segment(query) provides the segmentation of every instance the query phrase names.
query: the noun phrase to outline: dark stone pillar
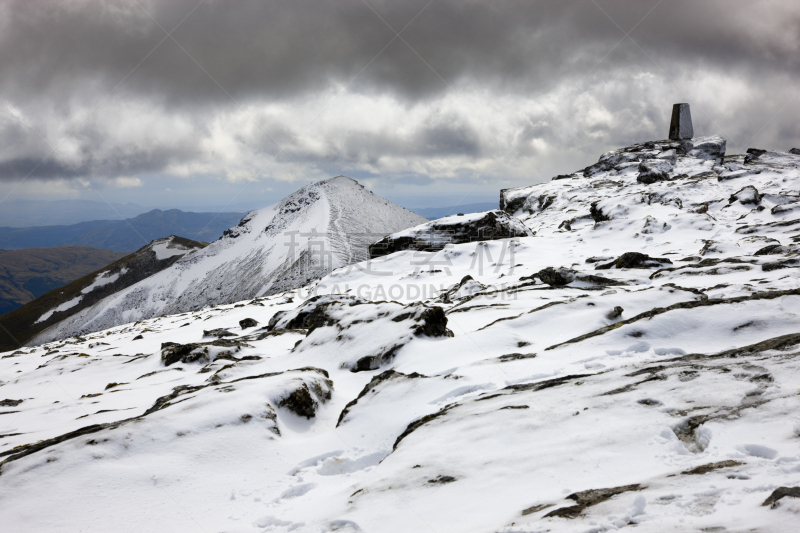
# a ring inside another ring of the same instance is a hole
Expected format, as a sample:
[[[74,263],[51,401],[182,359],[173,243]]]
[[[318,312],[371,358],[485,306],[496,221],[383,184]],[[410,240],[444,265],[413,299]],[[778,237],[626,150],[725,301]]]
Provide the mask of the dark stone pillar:
[[[669,140],[680,140],[691,139],[694,135],[689,103],[674,104],[669,132]]]

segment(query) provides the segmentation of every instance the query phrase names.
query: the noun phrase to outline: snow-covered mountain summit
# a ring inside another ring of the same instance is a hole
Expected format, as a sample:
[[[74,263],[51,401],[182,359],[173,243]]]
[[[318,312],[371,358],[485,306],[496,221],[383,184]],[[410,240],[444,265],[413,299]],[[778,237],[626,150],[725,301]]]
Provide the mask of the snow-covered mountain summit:
[[[503,207],[527,225],[531,235],[465,242],[433,251],[406,249],[333,271],[297,290],[143,321],[0,355],[0,513],[0,521],[10,530],[109,531],[124,523],[143,530],[259,532],[497,533],[634,531],[644,533],[672,531],[781,533],[796,530],[800,506],[800,286],[797,273],[800,218],[800,154],[751,150],[745,155],[722,155],[722,139],[697,139],[643,143],[605,154],[596,165],[550,182],[503,192]],[[265,226],[245,226],[235,239],[247,239]]]
[[[142,319],[228,303],[296,288],[336,268],[369,258],[368,246],[386,235],[425,222],[424,218],[378,196],[348,177],[339,176],[306,186],[274,205],[250,213],[214,243],[182,258],[171,267],[132,286],[53,326],[34,339],[35,343],[86,333]]]

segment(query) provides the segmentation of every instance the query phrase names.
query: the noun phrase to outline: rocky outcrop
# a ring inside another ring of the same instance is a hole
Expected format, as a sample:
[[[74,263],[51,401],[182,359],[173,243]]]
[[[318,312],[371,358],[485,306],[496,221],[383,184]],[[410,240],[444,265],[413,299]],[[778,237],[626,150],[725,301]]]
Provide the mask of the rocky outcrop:
[[[254,327],[258,325],[259,323],[258,321],[252,318],[246,318],[239,321],[239,325],[241,329],[246,329]]]
[[[463,215],[454,215],[417,226],[388,236],[373,244],[369,248],[371,258],[381,257],[398,251],[411,250],[434,252],[442,249],[449,244],[457,244],[508,238],[531,235],[531,231],[517,219],[500,210],[494,210],[486,212]]]
[[[760,203],[763,195],[761,195],[757,189],[753,185],[748,185],[730,196],[729,203],[733,203],[737,201],[744,205],[750,204],[755,205]]]
[[[641,162],[639,165],[639,174],[637,178],[637,181],[644,184],[650,184],[659,181],[668,181],[670,173],[673,169],[673,165],[668,160],[662,159],[650,159]]]
[[[596,266],[595,269],[600,270],[615,268],[619,269],[626,268],[643,268],[645,269],[662,267],[665,264],[672,264],[671,260],[667,258],[654,258],[642,253],[636,252],[626,252],[619,257],[614,261]]]

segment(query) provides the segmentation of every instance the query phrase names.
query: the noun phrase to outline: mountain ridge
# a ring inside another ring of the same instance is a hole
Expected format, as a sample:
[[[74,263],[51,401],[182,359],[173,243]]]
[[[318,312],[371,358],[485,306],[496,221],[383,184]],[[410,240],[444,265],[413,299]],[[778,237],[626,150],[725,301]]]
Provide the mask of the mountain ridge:
[[[0,350],[7,350],[19,347],[27,342],[35,335],[49,327],[75,314],[108,296],[138,282],[171,265],[186,253],[205,247],[208,243],[202,243],[174,236],[157,239],[133,253],[124,256],[94,271],[71,280],[0,316]],[[115,256],[120,254],[107,251]],[[11,255],[15,252],[4,252]]]
[[[153,240],[173,235],[184,235],[195,240],[204,241],[214,241],[221,235],[222,231],[241,219],[242,213],[204,213],[186,212],[176,209],[164,210],[154,209],[130,219],[120,220],[93,220],[66,226],[41,226],[22,228],[0,228],[0,249],[12,249],[35,248],[70,245],[80,245],[126,252],[137,250]]]
[[[0,316],[56,288],[67,284],[124,256],[124,253],[87,247],[66,246],[53,248],[16,250],[12,251],[0,250]]]
[[[210,305],[216,305],[295,288],[336,268],[365,260],[369,257],[368,246],[383,236],[425,221],[422,217],[375,195],[350,178],[338,176],[303,187],[272,206],[249,213],[235,226],[225,231],[222,237],[200,252],[183,258],[170,268],[113,296],[113,300],[102,301],[38,335],[34,342],[105,328],[141,318],[187,311]]]

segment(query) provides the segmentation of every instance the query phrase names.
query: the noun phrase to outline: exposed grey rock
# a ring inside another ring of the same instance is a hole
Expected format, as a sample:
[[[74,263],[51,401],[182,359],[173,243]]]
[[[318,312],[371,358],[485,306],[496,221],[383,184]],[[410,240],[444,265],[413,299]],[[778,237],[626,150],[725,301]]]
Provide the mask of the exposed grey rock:
[[[544,283],[553,287],[557,287],[564,286],[575,281],[589,283],[602,286],[611,285],[624,285],[625,283],[602,277],[593,275],[582,275],[577,271],[563,267],[556,268],[548,267],[532,275],[530,278],[538,278]]]
[[[744,465],[745,463],[739,461],[729,460],[699,466],[682,472],[680,473],[684,475],[702,475],[717,470],[725,468],[730,468]]]
[[[609,216],[603,213],[601,208],[598,207],[599,200],[598,202],[591,203],[590,208],[590,217],[597,223],[612,220]]]
[[[196,361],[203,355],[207,356],[207,351],[203,354],[198,353],[203,347],[199,344],[192,343],[188,344],[182,344],[171,342],[166,342],[161,344],[161,358],[162,362],[165,366],[169,366],[175,363],[180,362],[188,363]]]
[[[644,184],[651,184],[660,181],[665,181],[669,180],[669,174],[672,172],[673,166],[668,160],[662,159],[650,159],[641,162],[639,165],[639,174],[637,178],[637,181]]]
[[[239,321],[239,324],[242,329],[245,329],[257,326],[259,322],[254,319],[250,318],[246,318]]]
[[[603,502],[617,495],[631,491],[639,491],[647,488],[638,484],[624,486],[611,488],[587,490],[571,494],[566,498],[574,500],[577,504],[572,506],[557,509],[546,514],[544,518],[552,517],[571,518],[578,517],[586,508]]]
[[[744,205],[760,203],[763,196],[759,192],[754,186],[748,185],[730,196],[729,203],[733,203],[737,201]]]
[[[686,155],[700,159],[715,160],[720,164],[725,156],[727,141],[721,137],[717,136],[706,137],[694,138],[689,141],[684,141],[683,145],[686,150]]]
[[[500,210],[493,210],[482,213],[478,213],[462,216],[450,216],[411,228],[385,237],[369,247],[370,257],[375,258],[404,250],[437,251],[442,249],[448,244],[457,244],[477,241],[492,240],[522,236],[532,236],[531,231],[517,219]]]
[[[450,483],[456,481],[456,478],[452,476],[445,476],[441,475],[437,477],[438,478],[428,480],[428,482],[426,483],[433,484],[445,484]]]
[[[678,103],[673,106],[671,122],[669,132],[669,140],[678,140],[691,139],[694,135],[689,103]]]
[[[615,261],[597,266],[596,269],[627,268],[649,268],[658,267],[665,263],[672,264],[671,260],[667,258],[654,258],[638,252],[628,252],[623,254],[618,258]]]
[[[768,151],[766,150],[754,148],[749,148],[746,150],[747,154],[745,157],[744,162],[747,163],[757,159]]]
[[[800,253],[800,245],[796,244],[785,245],[775,244],[771,244],[760,249],[752,255],[760,256],[767,255],[774,255],[795,254]]]
[[[485,289],[484,285],[474,280],[471,275],[466,275],[461,280],[461,281],[446,291],[444,295],[440,299],[441,302],[446,303],[452,303],[454,299],[458,299],[456,295],[463,289],[465,288],[466,294],[462,294],[459,298],[470,296],[470,295]]]
[[[565,286],[573,280],[573,276],[570,275],[566,269],[561,269],[557,270],[552,267],[548,267],[535,274],[544,283],[551,286]]]
[[[510,215],[513,215],[524,206],[528,198],[527,196],[521,196],[514,198],[508,198],[506,194],[509,191],[513,191],[516,189],[501,189],[499,205],[500,209]]]
[[[772,494],[762,503],[762,506],[770,506],[771,508],[775,508],[779,500],[786,497],[800,498],[800,487],[780,487],[774,490]]]
[[[800,148],[793,148],[789,150],[789,153],[796,155],[800,155]]]
[[[221,328],[217,328],[212,330],[203,330],[203,337],[215,337],[219,338],[222,337],[235,336],[237,335],[225,329]]]
[[[278,403],[279,407],[284,407],[298,415],[310,419],[315,417],[318,404],[312,396],[307,384],[303,384]]]

